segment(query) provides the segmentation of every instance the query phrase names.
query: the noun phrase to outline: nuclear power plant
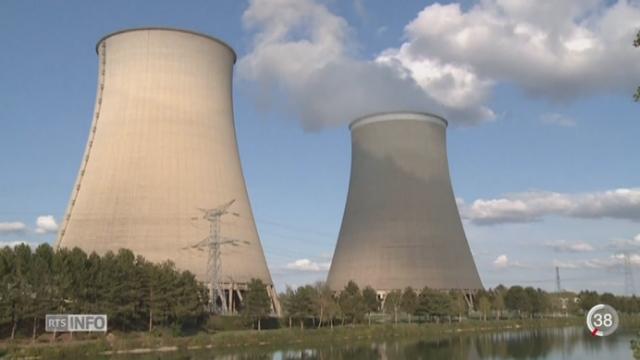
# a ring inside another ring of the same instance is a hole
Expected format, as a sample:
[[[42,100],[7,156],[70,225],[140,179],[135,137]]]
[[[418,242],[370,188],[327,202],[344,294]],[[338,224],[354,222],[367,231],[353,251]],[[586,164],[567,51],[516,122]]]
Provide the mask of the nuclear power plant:
[[[232,48],[218,39],[194,32],[162,28],[146,28],[121,31],[109,35],[98,41],[99,74],[94,116],[85,152],[55,247],[75,247],[100,254],[127,248],[153,262],[173,261],[178,269],[191,271],[198,279],[211,284],[215,302],[226,312],[234,313],[251,278],[258,278],[267,284],[274,312],[279,313],[279,307],[252,213],[237,148],[232,103],[232,72],[236,57]]]
[[[446,150],[446,120],[438,116],[424,113],[401,112],[376,114],[353,121],[350,126],[352,142],[352,157],[351,174],[345,210],[339,236],[327,281],[332,290],[341,291],[351,279],[361,286],[371,286],[383,296],[390,291],[410,287],[417,290],[427,287],[442,290],[459,289],[470,295],[482,286],[460,219],[450,180]]]

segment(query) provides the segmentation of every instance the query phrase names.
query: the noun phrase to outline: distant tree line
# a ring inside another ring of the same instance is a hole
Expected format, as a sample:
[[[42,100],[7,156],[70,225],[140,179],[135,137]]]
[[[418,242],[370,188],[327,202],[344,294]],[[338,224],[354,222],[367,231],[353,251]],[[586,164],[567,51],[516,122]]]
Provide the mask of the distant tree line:
[[[210,318],[207,287],[187,271],[178,271],[171,262],[154,264],[126,249],[100,256],[93,253],[89,255],[77,248],[54,250],[45,243],[33,250],[25,244],[0,249],[0,338],[14,338],[18,334],[35,338],[44,331],[45,314],[108,314],[109,330],[132,331],[151,331],[155,328],[170,328],[179,333],[184,328],[201,329]],[[581,315],[600,302],[611,305],[621,313],[633,314],[640,312],[640,299],[592,291],[551,293],[531,287],[513,286],[508,288],[501,285],[493,289],[477,291],[471,298],[459,291],[446,291],[429,288],[394,290],[381,297],[369,286],[362,288],[351,280],[341,291],[335,292],[322,282],[293,289],[289,286],[279,297],[283,312],[281,326],[305,328],[378,322],[423,322],[462,321],[468,318],[484,320],[495,319],[533,318]],[[264,319],[272,316],[271,301],[262,280],[253,279],[248,283],[239,312],[251,327],[260,330]]]
[[[366,287],[361,290],[355,282],[350,281],[343,290],[337,293],[329,289],[325,283],[319,282],[313,285],[305,285],[294,289],[289,287],[278,297],[283,307],[285,326],[316,327],[371,322],[373,317],[379,322],[421,322],[462,321],[466,318],[488,320],[554,317],[582,315],[595,305],[601,303],[609,304],[624,314],[637,314],[640,310],[640,299],[634,296],[628,297],[592,291],[550,293],[543,290],[531,287],[513,286],[509,288],[500,285],[493,289],[477,291],[472,297],[466,299],[462,292],[453,290],[445,291],[427,288],[416,291],[410,287],[389,292],[382,302],[372,287]]]
[[[29,246],[23,244],[13,247],[0,248],[0,337],[14,338],[18,332],[29,334],[34,338],[44,330],[44,319],[46,314],[107,314],[109,329],[126,331],[135,330],[151,330],[157,325],[179,329],[186,326],[199,326],[206,318],[208,291],[190,272],[177,270],[171,262],[157,264],[149,262],[140,256],[136,257],[131,251],[122,249],[116,254],[109,252],[102,256],[93,253],[89,255],[77,248],[54,250],[47,244],[40,245],[33,251]]]

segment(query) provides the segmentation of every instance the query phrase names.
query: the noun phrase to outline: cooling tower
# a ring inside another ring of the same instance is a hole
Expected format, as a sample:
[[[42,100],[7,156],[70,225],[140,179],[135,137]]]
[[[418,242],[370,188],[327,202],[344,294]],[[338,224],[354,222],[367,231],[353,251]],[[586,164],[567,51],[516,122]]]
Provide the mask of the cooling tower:
[[[349,281],[353,280],[362,287],[369,285],[381,293],[410,286],[417,290],[427,287],[435,289],[459,289],[472,292],[482,287],[463,229],[450,181],[446,151],[446,119],[429,114],[408,112],[377,114],[358,119],[350,124],[352,143],[352,166],[347,201],[337,244],[328,277],[328,286],[337,291],[342,290]]]
[[[234,51],[225,43],[209,36],[188,31],[160,28],[121,30],[98,41],[99,74],[95,112],[84,157],[57,242],[58,247],[78,247],[88,252],[94,251],[100,254],[125,247],[153,262],[172,260],[178,268],[191,271],[202,281],[209,281],[207,270],[208,251],[199,245],[210,233],[210,224],[203,217],[203,209],[214,209],[234,200],[228,214],[220,218],[221,249],[219,278],[225,289],[242,290],[251,278],[260,279],[267,284],[277,309],[271,278],[258,235],[246,189],[237,148],[232,105],[232,72],[236,57]]]

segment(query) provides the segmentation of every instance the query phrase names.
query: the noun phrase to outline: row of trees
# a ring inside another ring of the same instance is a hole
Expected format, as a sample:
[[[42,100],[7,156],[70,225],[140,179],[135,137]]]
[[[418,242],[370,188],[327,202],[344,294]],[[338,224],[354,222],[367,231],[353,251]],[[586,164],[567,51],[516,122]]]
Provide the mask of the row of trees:
[[[457,291],[444,292],[426,288],[419,292],[407,287],[404,291],[394,291],[388,294],[383,301],[372,287],[366,287],[361,290],[355,282],[351,281],[337,294],[328,287],[325,283],[319,282],[313,285],[306,285],[293,289],[288,287],[284,293],[279,296],[285,316],[288,320],[289,326],[296,320],[302,329],[306,321],[317,327],[327,324],[332,327],[336,321],[343,325],[347,323],[371,322],[372,315],[382,313],[391,314],[397,323],[399,313],[408,314],[410,322],[412,315],[433,318],[437,323],[443,316],[450,320],[454,317],[461,317],[467,312],[467,303],[462,293]]]
[[[34,338],[44,329],[44,315],[54,313],[81,313],[108,314],[109,329],[125,330],[152,330],[155,325],[178,328],[197,326],[205,320],[208,291],[191,273],[178,271],[171,262],[156,264],[147,261],[141,256],[135,257],[130,250],[121,250],[116,254],[109,252],[102,257],[93,253],[89,255],[77,248],[54,250],[47,244],[40,245],[33,251],[28,245],[0,248],[0,337],[13,337],[20,331],[31,334]]]
[[[336,321],[344,325],[345,323],[371,322],[372,315],[384,314],[396,324],[401,316],[410,322],[416,316],[423,320],[439,322],[443,319],[460,321],[469,315],[486,320],[491,317],[496,319],[507,318],[526,318],[552,316],[582,315],[599,302],[609,304],[622,313],[638,313],[640,309],[640,299],[634,296],[630,297],[616,296],[610,293],[599,294],[593,291],[551,293],[531,287],[513,286],[509,288],[501,285],[493,289],[479,291],[471,298],[465,298],[464,294],[458,291],[443,291],[427,288],[417,291],[409,287],[402,291],[396,290],[387,294],[383,301],[370,286],[361,290],[355,282],[349,282],[343,291],[337,294],[320,282],[313,285],[306,285],[293,289],[289,287],[279,297],[283,307],[285,317],[290,327],[294,321],[302,328],[306,322],[318,327],[325,325],[333,326]]]
[[[48,244],[42,244],[33,251],[28,245],[0,248],[0,337],[15,337],[17,332],[28,333],[35,338],[43,329],[45,315],[51,313],[107,313],[109,320],[109,328],[119,330],[151,330],[157,326],[179,329],[186,327],[198,328],[208,317],[208,290],[191,273],[178,271],[171,262],[153,264],[127,250],[121,250],[116,254],[109,252],[102,257],[93,253],[88,255],[78,248],[54,251]],[[318,327],[349,323],[371,322],[374,317],[390,318],[397,323],[401,316],[411,322],[417,315],[422,320],[435,321],[459,319],[471,315],[485,319],[511,317],[536,317],[563,314],[582,314],[598,303],[608,303],[624,314],[640,312],[640,299],[633,297],[622,297],[607,293],[599,294],[593,291],[550,293],[530,287],[513,286],[509,288],[502,286],[476,293],[473,298],[467,298],[459,291],[441,291],[427,288],[417,291],[411,288],[389,292],[383,300],[371,287],[360,288],[355,282],[349,282],[343,290],[337,293],[323,283],[286,289],[280,296],[285,318],[291,328],[294,322],[302,328],[307,324]],[[261,319],[271,315],[271,302],[264,283],[254,279],[248,284],[240,314],[252,319],[261,329]]]

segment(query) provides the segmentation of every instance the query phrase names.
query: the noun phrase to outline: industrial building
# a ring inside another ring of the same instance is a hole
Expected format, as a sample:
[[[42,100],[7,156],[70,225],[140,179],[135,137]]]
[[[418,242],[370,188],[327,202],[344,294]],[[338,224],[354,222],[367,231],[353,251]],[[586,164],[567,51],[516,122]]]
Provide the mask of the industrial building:
[[[236,56],[232,48],[218,39],[190,31],[162,28],[143,28],[120,31],[103,37],[97,44],[99,67],[96,103],[89,138],[67,211],[56,243],[57,247],[78,247],[88,252],[104,253],[125,247],[153,262],[173,261],[179,269],[192,271],[200,281],[211,284],[216,301],[227,312],[234,313],[250,278],[260,279],[267,284],[274,312],[279,312],[279,307],[252,213],[237,147],[232,102],[232,74]],[[214,272],[216,285],[211,280]]]
[[[418,291],[425,287],[443,290],[458,289],[470,294],[483,287],[467,242],[451,185],[446,149],[446,119],[428,113],[399,112],[375,114],[358,119],[350,124],[352,147],[351,176],[343,219],[327,282],[334,291],[341,291],[351,279],[362,287],[371,286],[383,296],[390,291],[410,287]]]

